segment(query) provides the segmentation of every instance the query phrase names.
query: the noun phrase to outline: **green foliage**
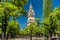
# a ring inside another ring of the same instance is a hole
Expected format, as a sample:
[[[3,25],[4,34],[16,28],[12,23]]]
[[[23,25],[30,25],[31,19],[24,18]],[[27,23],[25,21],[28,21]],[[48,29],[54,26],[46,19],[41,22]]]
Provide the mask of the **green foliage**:
[[[22,14],[25,15],[24,5],[27,3],[28,0],[10,0],[10,1],[9,0],[5,0],[0,2],[0,18],[1,20],[0,20],[1,22],[0,22],[0,26],[2,26],[0,27],[3,31],[2,31],[4,35],[3,35],[3,39],[4,39],[5,33],[8,35],[8,34],[11,34],[14,35],[14,34],[19,34],[19,32],[20,30],[19,30],[20,28],[19,28],[19,25],[17,21],[14,21],[13,20],[9,22],[9,18],[12,17],[14,20],[16,17],[19,17]],[[4,24],[2,25],[2,24]],[[8,26],[7,25],[8,25]],[[2,27],[2,28],[1,27]],[[7,28],[6,27],[7,27]],[[0,32],[1,32],[1,31]]]
[[[43,25],[45,29],[45,34],[44,32],[45,36],[47,32],[49,35],[50,35],[58,33],[59,35],[60,31],[60,7],[56,8],[55,8],[52,14],[51,12],[48,17],[44,19],[43,24]]]
[[[57,27],[56,20],[57,20],[55,16],[56,15],[50,14],[49,17],[45,18],[44,22],[43,22],[45,29],[45,36],[47,32],[47,34],[54,34],[56,29],[57,29]]]
[[[53,11],[59,21],[60,19],[60,5],[59,7],[54,9],[54,11]]]
[[[0,27],[2,27],[2,23],[0,23]]]
[[[60,34],[60,5],[57,9],[56,7],[53,12],[55,13],[57,20],[56,24],[58,25],[57,28],[56,33],[59,34]]]
[[[36,23],[39,28],[40,26],[40,22],[39,18],[36,18]]]
[[[60,34],[60,26],[58,26],[56,32],[58,34]]]
[[[18,11],[24,15],[25,17],[26,15],[26,11],[24,9],[24,5],[27,4],[28,0],[11,0],[11,3],[16,6],[18,7]]]
[[[24,36],[25,35],[29,35],[30,33],[30,31],[28,27],[24,28],[22,31]]]
[[[41,32],[41,28],[37,26],[33,29],[33,34],[39,34],[40,36]]]
[[[0,27],[0,34],[2,34],[2,29]]]
[[[10,3],[6,2],[2,3],[4,2],[0,3],[1,7],[0,8],[0,14],[1,12],[0,18],[3,18],[5,15],[4,10],[6,12],[8,17],[11,16],[15,17],[20,16],[20,14],[16,12],[18,11],[17,7]],[[14,7],[14,8],[13,9],[13,7]]]
[[[40,34],[41,32],[40,27],[39,27],[34,23],[32,23],[26,27],[22,30],[24,34],[24,35],[28,35],[32,34],[35,35],[36,34]]]
[[[25,17],[26,13],[26,11],[24,9],[24,5],[29,1],[27,0],[23,1],[25,0],[20,1],[22,0],[11,0],[10,2],[7,0],[4,2],[0,2],[0,14],[1,12],[0,18],[3,18],[1,17],[5,15],[4,12],[4,10],[7,14],[7,16],[11,16],[16,17],[20,16],[22,13]],[[16,3],[17,3],[17,4],[16,5]]]
[[[27,0],[21,0],[23,1],[19,0],[11,0],[11,3],[18,7],[18,8],[23,7],[24,7],[24,5],[29,1]]]
[[[9,35],[10,34],[14,35],[15,33],[15,35],[19,34],[20,30],[20,27],[18,22],[14,20],[13,20],[9,22],[8,25],[6,34]]]

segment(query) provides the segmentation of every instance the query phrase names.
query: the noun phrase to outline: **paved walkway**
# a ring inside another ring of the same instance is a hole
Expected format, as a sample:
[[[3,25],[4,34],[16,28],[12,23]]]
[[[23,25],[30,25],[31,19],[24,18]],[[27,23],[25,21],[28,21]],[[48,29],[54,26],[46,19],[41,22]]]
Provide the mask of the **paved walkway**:
[[[13,39],[8,39],[11,40],[29,40],[29,38],[15,38]]]
[[[11,40],[30,40],[30,38],[15,38],[13,39],[8,39]],[[33,40],[45,40],[45,38],[43,37],[39,38],[41,37],[32,37]]]

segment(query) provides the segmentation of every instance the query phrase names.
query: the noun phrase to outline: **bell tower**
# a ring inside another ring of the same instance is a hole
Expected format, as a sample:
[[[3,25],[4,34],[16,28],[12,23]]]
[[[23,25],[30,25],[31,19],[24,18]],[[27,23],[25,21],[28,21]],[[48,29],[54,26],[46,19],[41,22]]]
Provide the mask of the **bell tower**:
[[[28,26],[31,22],[35,22],[35,18],[34,11],[32,7],[32,4],[30,4],[30,7],[28,13],[28,19],[27,24]]]

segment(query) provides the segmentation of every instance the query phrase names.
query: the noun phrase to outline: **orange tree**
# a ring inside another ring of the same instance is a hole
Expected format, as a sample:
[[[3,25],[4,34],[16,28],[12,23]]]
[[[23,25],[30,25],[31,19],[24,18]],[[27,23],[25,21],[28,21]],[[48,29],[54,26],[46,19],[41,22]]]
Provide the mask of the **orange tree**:
[[[9,0],[11,1],[7,0],[3,1],[4,0],[0,1],[0,14],[2,15],[0,15],[2,26],[0,26],[0,27],[2,30],[2,40],[6,39],[5,38],[6,33],[6,29],[8,25],[9,19],[10,17],[14,18],[14,19],[22,14],[25,15],[24,5],[26,4],[28,0],[23,1],[25,0],[20,1],[22,0]]]
[[[43,26],[44,24],[45,30],[45,35],[46,35],[47,31],[50,36],[51,39],[52,35],[52,34],[56,34],[56,30],[58,30],[58,26],[60,26],[60,20],[59,22],[60,18],[59,19],[60,16],[60,7],[56,8],[55,8],[52,14],[51,12],[48,17],[44,19]]]
[[[13,20],[9,22],[8,25],[7,29],[6,34],[7,35],[11,34],[11,37],[14,37],[19,34],[20,28],[19,23],[17,21]]]

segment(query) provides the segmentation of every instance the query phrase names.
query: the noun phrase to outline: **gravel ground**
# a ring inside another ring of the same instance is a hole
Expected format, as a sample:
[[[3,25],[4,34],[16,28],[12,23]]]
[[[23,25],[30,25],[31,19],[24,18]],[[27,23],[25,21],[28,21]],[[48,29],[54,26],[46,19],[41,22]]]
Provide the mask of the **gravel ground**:
[[[29,38],[25,39],[27,38],[15,38],[13,39],[8,39],[11,40],[29,40]]]
[[[15,38],[13,39],[8,39],[11,40],[30,40],[30,38]],[[35,37],[31,38],[34,40],[45,40],[45,38]]]

